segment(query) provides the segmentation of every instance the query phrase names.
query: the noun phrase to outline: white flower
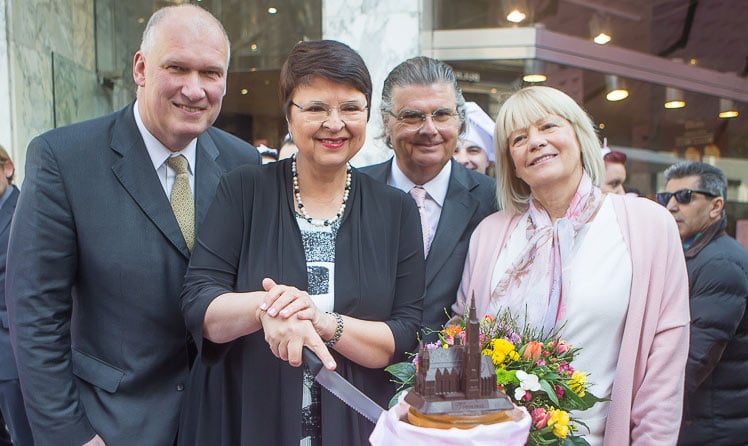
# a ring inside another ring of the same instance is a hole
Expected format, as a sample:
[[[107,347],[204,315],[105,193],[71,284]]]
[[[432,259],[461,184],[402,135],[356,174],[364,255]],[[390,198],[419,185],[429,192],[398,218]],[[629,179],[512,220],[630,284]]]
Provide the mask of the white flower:
[[[515,398],[518,402],[524,396],[527,391],[537,391],[541,390],[538,377],[533,374],[529,374],[523,371],[518,370],[515,375],[520,382],[520,387],[515,388]]]

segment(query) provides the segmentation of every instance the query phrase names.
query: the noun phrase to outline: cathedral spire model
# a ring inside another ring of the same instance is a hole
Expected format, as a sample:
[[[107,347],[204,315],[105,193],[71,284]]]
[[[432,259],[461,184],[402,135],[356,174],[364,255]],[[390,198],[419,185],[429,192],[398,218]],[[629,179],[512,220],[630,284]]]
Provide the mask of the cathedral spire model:
[[[428,415],[448,414],[453,415],[479,415],[485,413],[512,409],[513,405],[507,396],[496,389],[496,372],[490,358],[481,354],[481,346],[479,341],[480,323],[476,315],[475,300],[474,295],[471,300],[465,331],[465,343],[461,345],[456,336],[454,345],[448,348],[429,349],[421,343],[419,350],[418,365],[415,377],[415,388],[406,395],[405,401],[419,412]]]

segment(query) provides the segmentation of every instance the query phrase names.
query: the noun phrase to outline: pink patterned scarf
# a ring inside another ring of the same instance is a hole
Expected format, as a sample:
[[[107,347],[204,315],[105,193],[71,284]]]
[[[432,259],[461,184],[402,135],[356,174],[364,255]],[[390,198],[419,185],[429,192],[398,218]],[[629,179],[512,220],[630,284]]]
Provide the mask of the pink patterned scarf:
[[[497,284],[491,295],[491,300],[510,310],[521,323],[527,323],[531,327],[542,329],[547,333],[564,317],[564,309],[562,279],[563,266],[572,247],[577,233],[593,216],[601,203],[601,190],[593,185],[591,180],[585,172],[564,216],[552,223],[549,215],[531,195],[528,211],[527,245]]]

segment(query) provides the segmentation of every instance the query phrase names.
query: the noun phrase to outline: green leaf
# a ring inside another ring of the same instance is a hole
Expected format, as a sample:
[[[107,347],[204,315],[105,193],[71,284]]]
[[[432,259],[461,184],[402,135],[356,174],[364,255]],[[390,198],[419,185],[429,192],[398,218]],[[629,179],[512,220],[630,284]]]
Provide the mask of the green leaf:
[[[415,375],[416,370],[415,365],[411,362],[401,362],[390,365],[384,370],[394,376],[397,381],[405,383],[412,383]]]
[[[575,436],[569,435],[564,439],[563,446],[590,446],[589,444],[583,437],[579,436]]]
[[[542,389],[547,395],[549,399],[553,402],[556,407],[559,407],[559,402],[557,396],[553,387],[546,379],[540,379],[539,383]]]
[[[404,392],[409,391],[413,388],[411,387],[400,390],[396,393],[391,399],[388,404],[388,409],[394,407],[398,402],[400,395]]]

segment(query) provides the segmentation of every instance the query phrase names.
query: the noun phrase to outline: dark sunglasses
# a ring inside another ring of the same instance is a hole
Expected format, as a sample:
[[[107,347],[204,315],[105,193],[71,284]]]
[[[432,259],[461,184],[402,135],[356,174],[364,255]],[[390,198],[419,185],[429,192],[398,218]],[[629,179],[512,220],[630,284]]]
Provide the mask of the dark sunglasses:
[[[702,194],[709,197],[715,197],[719,196],[711,192],[702,190],[682,189],[675,192],[661,192],[655,194],[656,201],[663,206],[667,206],[671,198],[674,196],[677,202],[681,204],[687,204],[691,202],[693,193],[697,193]]]

